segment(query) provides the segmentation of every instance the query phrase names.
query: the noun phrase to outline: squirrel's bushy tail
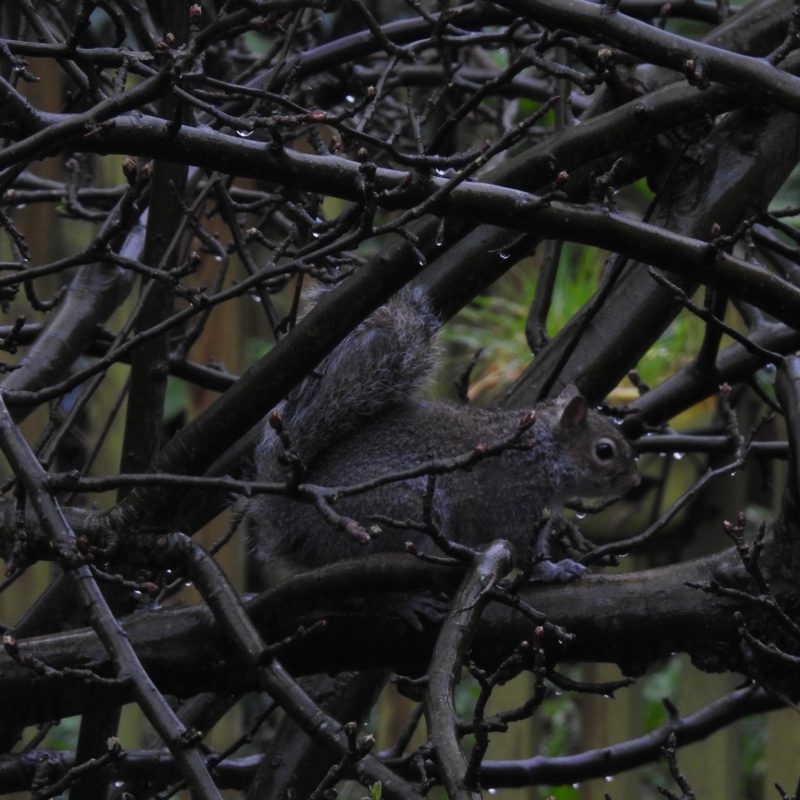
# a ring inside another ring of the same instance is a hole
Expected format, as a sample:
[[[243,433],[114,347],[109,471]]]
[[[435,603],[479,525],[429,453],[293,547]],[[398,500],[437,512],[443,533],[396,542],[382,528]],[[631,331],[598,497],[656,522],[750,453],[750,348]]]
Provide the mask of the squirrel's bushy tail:
[[[435,336],[439,321],[431,309],[424,290],[407,288],[400,291],[356,328],[287,397],[279,410],[293,447],[307,465],[329,446],[353,433],[383,411],[405,400],[428,381],[437,360]],[[262,469],[267,456],[277,446],[277,438],[272,430],[267,430],[257,457]]]

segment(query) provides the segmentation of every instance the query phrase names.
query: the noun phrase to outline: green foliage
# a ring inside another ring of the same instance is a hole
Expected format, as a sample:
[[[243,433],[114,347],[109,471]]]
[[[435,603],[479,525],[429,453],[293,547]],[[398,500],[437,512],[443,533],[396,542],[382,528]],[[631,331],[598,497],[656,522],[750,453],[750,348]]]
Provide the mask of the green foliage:
[[[557,757],[566,755],[573,751],[579,734],[578,708],[573,694],[564,694],[560,693],[550,693],[539,709],[539,718],[545,726],[539,747],[540,754],[547,757]],[[578,788],[568,785],[555,787],[540,787],[537,794],[541,798],[555,798],[555,800],[576,800],[580,795]]]
[[[249,337],[246,341],[246,363],[254,363],[264,356],[271,348],[274,344],[261,337]]]
[[[574,745],[577,732],[577,708],[573,694],[551,694],[542,704],[540,711],[541,717],[547,726],[547,736],[543,738],[542,754],[551,757],[563,756],[569,753]]]
[[[253,31],[250,31],[245,34],[245,40],[249,49],[254,53],[261,56],[266,55],[271,48],[273,43],[272,39],[265,36],[261,33],[257,33]]]
[[[746,797],[755,796],[760,779],[765,771],[768,740],[767,719],[765,715],[760,715],[742,720],[740,724],[741,736],[741,772],[749,788],[756,791],[746,791]]]
[[[186,411],[188,404],[188,384],[184,381],[173,378],[169,378],[167,384],[165,398],[164,419],[170,419]]]
[[[368,787],[368,794],[363,800],[382,800],[382,785],[379,781]]]
[[[563,785],[557,787],[540,789],[540,798],[546,798],[554,800],[578,800],[580,793],[578,786]]]
[[[445,329],[444,338],[453,356],[452,371],[457,374],[465,369],[476,352],[481,350],[481,358],[472,374],[471,393],[480,397],[493,397],[519,375],[532,358],[525,336],[525,326],[539,274],[538,265],[528,258],[494,285],[492,295],[481,295],[461,311]],[[602,253],[595,249],[565,244],[547,323],[548,335],[554,335],[593,294],[602,268]]]
[[[642,692],[644,724],[644,730],[649,732],[666,723],[668,714],[661,699],[677,696],[682,669],[682,662],[676,657],[666,662],[664,666],[645,679],[642,683]]]
[[[531,260],[526,260],[493,287],[492,294],[478,297],[458,314],[444,330],[444,340],[451,356],[450,373],[457,376],[465,370],[476,352],[480,351],[480,358],[471,376],[470,396],[485,399],[496,398],[505,387],[518,377],[531,360],[531,354],[525,336],[525,326],[539,274],[538,266]],[[553,337],[593,295],[597,288],[604,264],[605,254],[597,249],[565,243],[547,320],[547,334]],[[656,385],[681,366],[689,362],[696,353],[703,336],[704,323],[691,313],[680,313],[636,367],[645,382]]]
[[[81,720],[81,716],[75,716],[63,719],[49,731],[43,743],[44,747],[55,750],[63,750],[67,751],[76,749]]]
[[[703,337],[704,323],[692,314],[685,312],[679,314],[653,346],[648,351],[639,363],[637,369],[644,381],[651,385],[659,383],[684,364],[689,363],[696,354]]]
[[[511,297],[497,294],[480,296],[461,312],[451,324],[445,328],[444,339],[452,356],[451,370],[460,374],[470,363],[475,353],[480,352],[480,358],[471,376],[471,393],[480,396],[486,394],[490,396],[520,373],[531,356],[523,335],[526,306]]]

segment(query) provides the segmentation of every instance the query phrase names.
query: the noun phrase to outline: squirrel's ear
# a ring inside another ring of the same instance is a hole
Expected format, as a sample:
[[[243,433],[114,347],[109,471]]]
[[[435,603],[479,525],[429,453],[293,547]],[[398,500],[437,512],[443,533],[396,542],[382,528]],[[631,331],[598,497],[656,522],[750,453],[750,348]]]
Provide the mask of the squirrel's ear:
[[[578,426],[585,421],[588,413],[588,404],[585,398],[581,395],[579,390],[573,385],[567,385],[559,394],[557,399],[562,403],[562,411],[560,419],[560,424],[564,427],[570,428]]]
[[[577,396],[581,396],[580,390],[573,384],[569,384],[564,387],[557,396],[557,400],[565,403],[573,398]]]

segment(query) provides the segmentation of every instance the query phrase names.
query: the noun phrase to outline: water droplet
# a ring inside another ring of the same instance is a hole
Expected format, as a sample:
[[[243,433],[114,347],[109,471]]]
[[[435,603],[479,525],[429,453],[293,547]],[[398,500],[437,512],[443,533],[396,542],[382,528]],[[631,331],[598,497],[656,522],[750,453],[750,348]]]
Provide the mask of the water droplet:
[[[608,775],[604,777],[604,780],[609,783],[614,781],[614,776]]]
[[[355,102],[355,98],[353,95],[349,94],[345,96],[346,102],[353,103]]]
[[[421,254],[418,258],[417,262],[420,267],[424,267],[427,263],[426,258],[422,255]]]
[[[15,210],[22,210],[26,208],[27,204],[23,203],[22,203],[15,206]]]
[[[683,459],[685,455],[684,453],[680,452],[674,452],[672,456],[674,460],[679,461]]]
[[[313,231],[312,230],[311,235],[313,238],[319,238],[320,234],[320,232],[318,231]]]
[[[493,795],[497,793],[497,790],[494,788],[489,788],[488,790],[488,794],[491,795]]]
[[[253,130],[237,130],[236,132],[238,136],[245,138],[249,137],[253,134]]]
[[[224,261],[224,256],[220,255],[216,255],[214,258],[215,261],[220,262]]]
[[[587,515],[586,512],[576,512],[576,517],[581,520],[586,518]]]
[[[505,261],[509,259],[510,257],[510,253],[506,251],[501,251],[499,254],[500,259]]]
[[[186,588],[192,588],[193,584],[191,581],[185,581],[183,585],[185,589]]]

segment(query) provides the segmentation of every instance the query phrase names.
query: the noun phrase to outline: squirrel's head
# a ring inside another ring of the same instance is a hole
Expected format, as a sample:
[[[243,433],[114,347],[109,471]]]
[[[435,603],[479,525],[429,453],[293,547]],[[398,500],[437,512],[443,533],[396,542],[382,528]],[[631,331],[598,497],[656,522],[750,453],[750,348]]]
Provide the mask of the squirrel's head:
[[[548,405],[547,416],[555,440],[566,461],[565,465],[570,473],[571,493],[579,497],[612,497],[622,495],[639,484],[641,479],[635,460],[632,447],[616,426],[601,414],[589,408],[588,403],[575,386],[569,385]]]

